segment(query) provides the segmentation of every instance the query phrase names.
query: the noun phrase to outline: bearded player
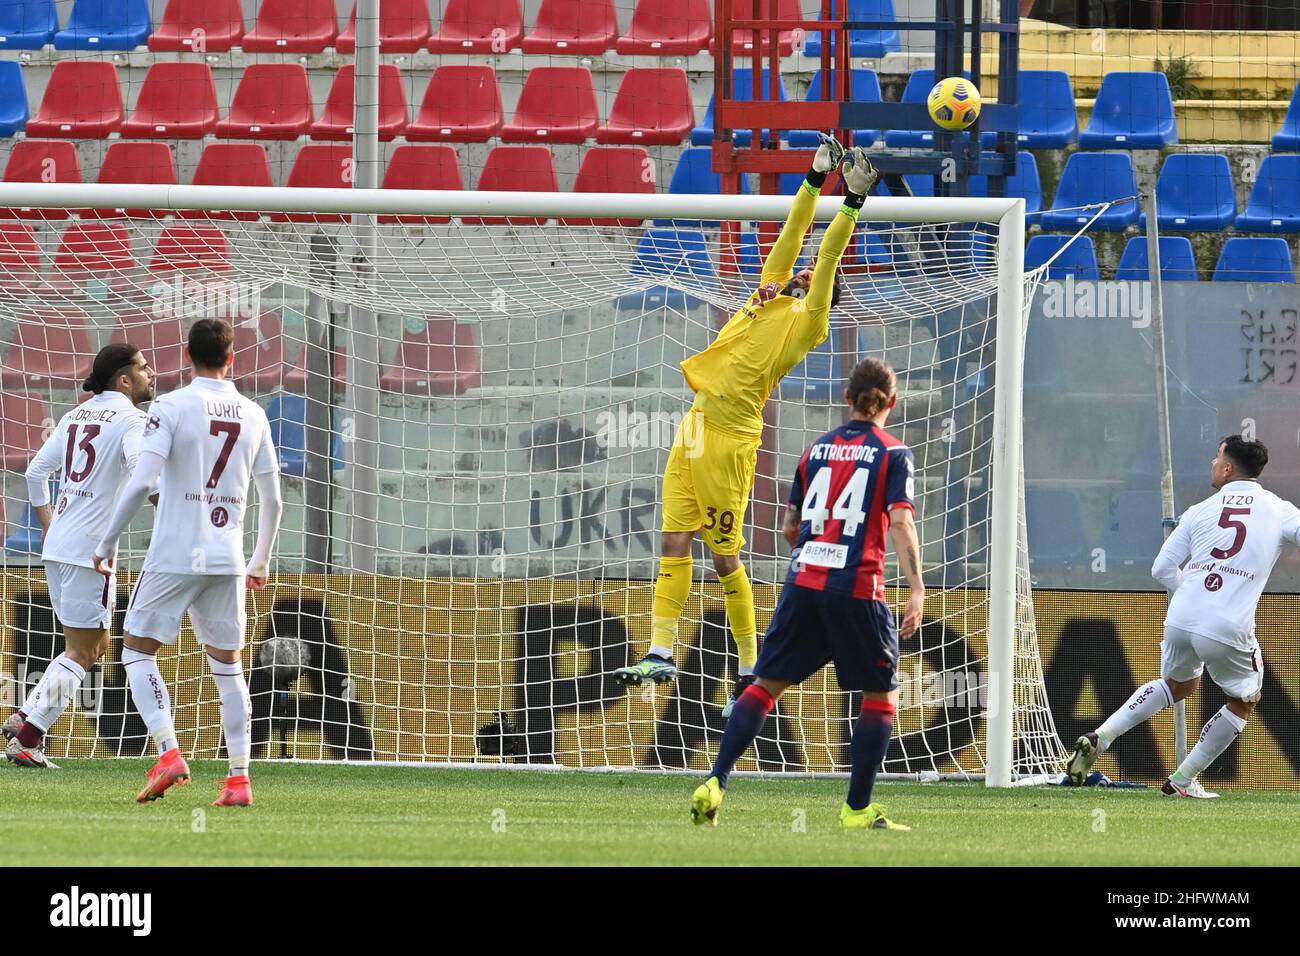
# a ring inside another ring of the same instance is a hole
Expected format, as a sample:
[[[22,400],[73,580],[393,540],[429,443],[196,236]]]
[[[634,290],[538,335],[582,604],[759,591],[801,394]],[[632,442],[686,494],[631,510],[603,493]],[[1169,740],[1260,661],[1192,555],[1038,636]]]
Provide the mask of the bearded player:
[[[878,177],[861,147],[846,152],[834,138],[824,135],[811,167],[795,198],[787,220],[762,269],[760,285],[707,349],[681,363],[686,380],[696,396],[690,412],[678,428],[663,480],[663,520],[660,567],[654,594],[651,649],[637,665],[616,669],[612,675],[624,684],[661,683],[675,679],[674,650],[681,616],[693,579],[692,541],[698,532],[704,537],[724,591],[727,615],[739,655],[738,677],[722,716],[728,717],[738,696],[753,682],[758,643],[752,586],[739,556],[745,542],[742,530],[754,480],[766,401],[780,380],[829,334],[829,312],[839,299],[838,266],[852,235],[865,198]],[[811,267],[793,273],[827,175],[842,163],[847,194],[838,214],[828,227]]]
[[[99,350],[82,390],[94,395],[63,416],[25,471],[30,501],[43,531],[42,554],[53,611],[65,630],[65,651],[53,660],[21,707],[4,724],[7,760],[23,767],[57,769],[44,753],[44,736],[67,708],[90,670],[107,649],[116,596],[116,579],[97,574],[87,552],[88,542],[97,541],[110,519],[117,497],[136,466],[146,415],[135,406],[154,397],[154,373],[138,347],[116,342]],[[57,506],[50,504],[49,477],[61,469],[63,473]]]
[[[183,617],[188,614],[197,640],[204,646],[219,696],[222,728],[231,769],[215,806],[249,806],[253,799],[249,775],[251,708],[241,657],[246,627],[245,588],[263,589],[282,511],[278,462],[265,413],[255,402],[239,394],[230,378],[234,360],[234,330],[223,320],[199,319],[189,331],[187,350],[192,366],[192,383],[154,401],[142,437],[139,461],[94,552],[93,563],[102,574],[110,575],[120,535],[141,505],[151,482],[160,481],[160,503],[147,556],[131,597],[124,625],[122,660],[134,702],[160,754],[137,801],[155,801],[172,786],[189,782],[190,773],[174,731],[169,694],[156,660],[160,647],[177,643]],[[242,536],[251,483],[257,485],[260,524],[252,557],[245,563]]]
[[[1176,797],[1211,797],[1196,779],[1244,730],[1260,699],[1263,682],[1263,659],[1255,633],[1257,604],[1284,545],[1300,545],[1300,508],[1262,487],[1258,479],[1269,459],[1264,443],[1234,435],[1223,439],[1211,464],[1211,485],[1217,492],[1186,511],[1156,557],[1151,575],[1172,594],[1165,620],[1161,654],[1161,677],[1138,688],[1127,702],[1098,728],[1080,737],[1067,767],[1067,781],[1082,786],[1098,756],[1108,750],[1120,736],[1196,691],[1206,669],[1228,700],[1205,724],[1198,742],[1161,787],[1164,795]]]

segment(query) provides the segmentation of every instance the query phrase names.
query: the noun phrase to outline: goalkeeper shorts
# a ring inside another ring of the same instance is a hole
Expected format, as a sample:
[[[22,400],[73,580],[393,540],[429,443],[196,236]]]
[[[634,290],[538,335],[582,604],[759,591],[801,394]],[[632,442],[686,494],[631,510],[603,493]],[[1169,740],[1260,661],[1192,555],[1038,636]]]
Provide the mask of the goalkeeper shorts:
[[[887,692],[898,688],[897,670],[899,639],[895,620],[887,602],[860,598],[834,591],[819,591],[789,582],[783,587],[775,613],[762,643],[754,673],[761,678],[799,684],[820,671],[827,663],[834,662],[839,687],[846,691]]]
[[[752,491],[761,438],[741,435],[709,424],[702,413],[691,409],[678,427],[663,479],[663,532],[700,532],[708,547],[716,554],[737,555],[744,547],[743,524]]]

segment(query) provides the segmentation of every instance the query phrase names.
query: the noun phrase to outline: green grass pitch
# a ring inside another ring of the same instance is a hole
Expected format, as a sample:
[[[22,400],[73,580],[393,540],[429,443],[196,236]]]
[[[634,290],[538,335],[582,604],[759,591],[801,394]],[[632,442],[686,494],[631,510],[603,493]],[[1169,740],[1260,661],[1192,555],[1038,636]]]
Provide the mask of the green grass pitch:
[[[530,865],[1023,865],[1297,865],[1300,861],[1300,792],[1228,791],[1220,801],[1173,800],[1149,790],[1066,790],[1050,786],[991,792],[978,784],[881,782],[875,795],[912,833],[841,831],[837,822],[844,780],[734,778],[718,829],[692,827],[688,799],[697,778],[676,775],[527,772],[259,763],[253,769],[256,804],[253,808],[211,808],[225,764],[194,762],[195,780],[151,806],[133,801],[148,763],[136,760],[69,760],[55,773],[0,766],[0,839],[8,865]]]

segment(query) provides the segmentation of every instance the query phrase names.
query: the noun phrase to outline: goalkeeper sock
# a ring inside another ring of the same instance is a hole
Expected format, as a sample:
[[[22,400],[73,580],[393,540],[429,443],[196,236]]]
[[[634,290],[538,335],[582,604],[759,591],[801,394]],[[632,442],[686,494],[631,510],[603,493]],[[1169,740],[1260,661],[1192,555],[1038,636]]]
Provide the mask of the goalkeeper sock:
[[[886,700],[864,699],[851,741],[852,766],[848,795],[846,801],[849,807],[855,811],[863,809],[870,803],[876,777],[887,751],[894,726],[895,705]]]
[[[690,593],[693,573],[693,559],[690,555],[683,557],[661,557],[659,574],[656,581],[653,603],[652,637],[650,653],[668,659],[672,658],[677,636],[678,622]]]
[[[743,564],[735,571],[719,578],[724,590],[724,598],[727,615],[737,647],[739,662],[738,674],[743,675],[752,675],[757,655],[757,639],[754,600],[752,586]]]
[[[717,778],[720,786],[726,788],[730,773],[739,759],[753,743],[769,714],[775,706],[775,699],[765,690],[757,684],[751,684],[738,698],[727,721],[724,733],[711,774]]]
[[[51,662],[41,679],[24,704],[23,709],[27,713],[26,724],[19,734],[20,742],[25,746],[33,747],[38,745],[42,736],[51,728],[71,702],[77,690],[84,681],[87,672],[64,653]]]
[[[223,729],[230,767],[229,776],[247,776],[251,749],[251,710],[249,693],[241,664],[218,661],[209,655],[209,666],[219,693]]]
[[[1225,704],[1204,726],[1197,744],[1193,747],[1176,772],[1184,782],[1189,782],[1200,774],[1219,756],[1224,752],[1246,727],[1247,721],[1234,714]]]
[[[1099,753],[1105,753],[1117,738],[1174,703],[1173,697],[1163,678],[1158,678],[1138,688],[1125,704],[1109,717],[1097,731]]]
[[[147,654],[125,647],[122,652],[122,661],[130,685],[132,698],[151,736],[155,741],[160,755],[179,747],[172,721],[170,696],[167,686],[160,673],[155,655]]]

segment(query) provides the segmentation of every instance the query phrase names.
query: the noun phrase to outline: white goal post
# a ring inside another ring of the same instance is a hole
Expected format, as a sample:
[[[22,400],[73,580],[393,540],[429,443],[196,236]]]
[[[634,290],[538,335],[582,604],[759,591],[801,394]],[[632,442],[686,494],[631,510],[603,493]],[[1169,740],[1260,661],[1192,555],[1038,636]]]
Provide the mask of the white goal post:
[[[516,303],[535,296],[542,311],[582,311],[585,303],[626,293],[630,285],[626,265],[654,223],[722,221],[742,224],[783,221],[791,208],[789,196],[755,196],[643,195],[354,189],[350,190],[187,186],[126,186],[90,184],[0,183],[0,206],[16,210],[38,209],[152,211],[152,218],[121,219],[130,229],[155,235],[170,222],[189,224],[206,222],[179,215],[186,211],[208,213],[229,239],[233,273],[267,289],[275,283],[301,290],[308,302],[303,356],[312,340],[312,309],[348,307],[398,315],[419,311],[487,313],[489,299]],[[943,420],[944,403],[978,402],[992,389],[991,417],[977,409],[968,412],[973,424],[961,426],[975,433],[989,416],[987,458],[963,465],[979,475],[959,478],[962,491],[953,491],[959,480],[942,477],[954,470],[953,460],[938,459],[929,472],[936,487],[962,508],[961,515],[986,527],[986,558],[981,558],[978,575],[930,591],[937,603],[946,607],[957,590],[973,585],[986,594],[977,613],[963,604],[962,614],[972,614],[972,630],[986,630],[988,694],[983,716],[985,735],[982,752],[966,761],[950,754],[931,753],[931,763],[958,777],[982,777],[988,786],[1005,787],[1019,781],[1039,781],[1058,768],[1062,753],[1046,702],[1034,630],[1025,535],[1022,453],[1022,385],[1027,304],[1033,289],[1023,267],[1025,202],[1021,199],[987,198],[901,198],[869,197],[862,211],[859,232],[876,233],[889,251],[909,249],[906,269],[902,252],[895,254],[891,264],[865,270],[865,279],[848,278],[851,290],[856,282],[893,282],[890,290],[851,293],[845,314],[861,328],[878,324],[882,343],[901,342],[911,356],[920,343],[910,330],[911,318],[933,318],[947,303],[966,304],[983,299],[997,304],[988,308],[994,327],[980,339],[964,326],[958,329],[954,357],[948,357],[952,381],[926,386],[927,411],[908,420],[926,428]],[[665,327],[662,347],[644,331],[640,347],[660,347],[659,358],[638,359],[628,375],[612,371],[599,385],[612,395],[625,378],[641,389],[640,381],[658,381],[664,367],[670,374],[681,347],[699,342],[712,320],[694,318],[694,302],[723,312],[738,306],[744,295],[736,293],[746,280],[743,275],[712,274],[705,280],[691,269],[668,269],[639,276],[640,285],[657,284],[685,295],[681,341]],[[433,449],[426,419],[407,411],[400,412],[395,472],[410,475],[415,462],[450,454],[477,456],[479,451],[464,445],[471,426],[486,430],[489,423],[481,409],[451,412],[457,432],[446,449]],[[107,322],[113,318],[113,295],[134,296],[149,279],[141,267],[139,274],[124,269],[120,282],[134,291],[87,292],[85,288],[51,283],[41,291],[5,292],[0,303],[4,318],[11,321],[29,312],[33,301],[103,311]],[[514,374],[528,371],[516,356],[524,345],[540,356],[552,348],[560,352],[570,348],[567,342],[539,333],[525,343],[524,319],[517,312],[498,343],[506,371]],[[449,536],[483,530],[480,519],[486,514],[505,514],[502,532],[507,538],[521,521],[509,522],[528,497],[509,490],[509,482],[520,475],[503,467],[499,507],[479,497],[472,516],[480,527],[464,527],[447,518]],[[339,463],[343,489],[367,487],[358,480],[357,469],[380,467],[374,463],[395,450],[380,448],[365,456],[346,443]],[[379,373],[373,363],[352,360],[343,374],[349,387],[343,407],[354,408],[357,389],[379,390]],[[351,269],[351,277],[322,284],[309,236],[327,235],[342,272]],[[833,393],[821,412],[792,411],[789,430],[813,440],[822,421],[834,422],[836,398]],[[391,747],[375,741],[373,754],[389,759],[439,759],[427,744],[407,750],[400,728]],[[356,528],[341,532],[332,529],[324,548],[333,571],[372,573],[372,569],[350,564],[346,552],[336,557],[336,539],[362,535]],[[349,244],[361,227],[379,233],[374,262],[358,266],[354,245],[352,262],[348,261]],[[590,370],[605,362],[614,370],[627,353],[617,343],[600,353],[589,343],[583,360]],[[429,713],[446,722],[450,739],[464,737],[465,715],[430,705]],[[511,711],[510,695],[504,689],[495,696],[495,706],[485,706],[477,695],[471,722],[486,714]],[[299,364],[310,374],[306,389],[309,409],[322,393],[318,384],[319,366],[302,357]],[[817,203],[816,223],[829,222],[842,202],[839,196],[822,196]],[[644,220],[644,226],[560,225],[563,220]],[[504,567],[533,569],[540,557],[537,550],[529,550],[526,563],[510,564],[517,557],[506,548],[500,559]],[[555,563],[555,575],[583,579],[585,558],[577,557],[574,565]],[[43,255],[51,258],[60,236],[39,232],[53,227],[43,222],[37,232]],[[952,541],[954,522],[946,521],[938,543],[946,555],[961,547]],[[963,238],[966,259],[944,260],[952,236]],[[990,338],[996,343],[990,359],[996,371],[996,386],[989,387],[988,359],[980,350]],[[466,217],[511,217],[513,223],[465,225]],[[973,488],[987,504],[987,514],[960,498]],[[451,217],[451,223],[427,226],[408,222],[411,217]],[[523,388],[506,375],[495,395],[511,395]],[[651,470],[628,452],[628,467],[644,478]],[[590,766],[579,726],[576,765]],[[591,573],[598,582],[607,582],[617,576],[603,564]],[[602,555],[618,552],[612,531],[601,540]],[[776,570],[756,578],[780,584],[779,560],[768,565]],[[437,401],[430,399],[419,415],[438,417]],[[404,569],[413,566],[409,548],[392,567]],[[636,562],[626,554],[610,566],[624,571]],[[637,315],[642,324],[660,306],[657,300]],[[426,512],[436,512],[435,490],[427,490]],[[330,223],[302,220],[327,216],[356,218]],[[530,491],[534,509],[545,506],[545,495]],[[550,414],[537,410],[527,424],[534,427]],[[79,731],[69,731],[69,751],[76,751]],[[551,226],[517,224],[521,219],[547,220]],[[310,449],[304,479],[309,485],[313,475]],[[407,222],[383,225],[384,217],[408,217]],[[384,690],[395,700],[404,699],[398,686]],[[856,328],[850,353],[863,348]],[[578,322],[576,336],[590,333],[589,325]],[[327,409],[334,404],[326,386],[324,400]],[[196,739],[212,729],[204,725],[195,731]],[[539,263],[550,255],[550,274]],[[525,698],[530,677],[520,678]],[[973,462],[977,449],[961,453]],[[410,510],[404,507],[399,521],[406,522]],[[357,345],[352,357],[369,353]],[[302,535],[312,534],[309,516]],[[678,306],[664,306],[675,319]],[[528,569],[518,576],[530,578],[537,576]],[[788,480],[788,474],[775,474],[773,480]],[[230,217],[231,213],[252,213],[256,216]],[[557,434],[555,456],[564,440]],[[507,245],[515,260],[511,261],[502,249]],[[645,374],[652,364],[657,366],[653,377]],[[546,398],[563,405],[564,396]],[[313,296],[327,301],[312,307]],[[448,481],[467,476],[458,470]],[[50,398],[55,407],[67,398]],[[633,766],[643,766],[639,758],[630,758]],[[591,412],[583,398],[581,412]],[[557,379],[556,389],[569,388]],[[629,704],[627,722],[634,721]],[[978,740],[969,745],[978,753]],[[942,337],[936,323],[935,339]],[[373,541],[374,529],[365,529]],[[552,551],[561,547],[552,539]],[[481,550],[474,559],[486,559]],[[608,761],[619,766],[621,758]]]

